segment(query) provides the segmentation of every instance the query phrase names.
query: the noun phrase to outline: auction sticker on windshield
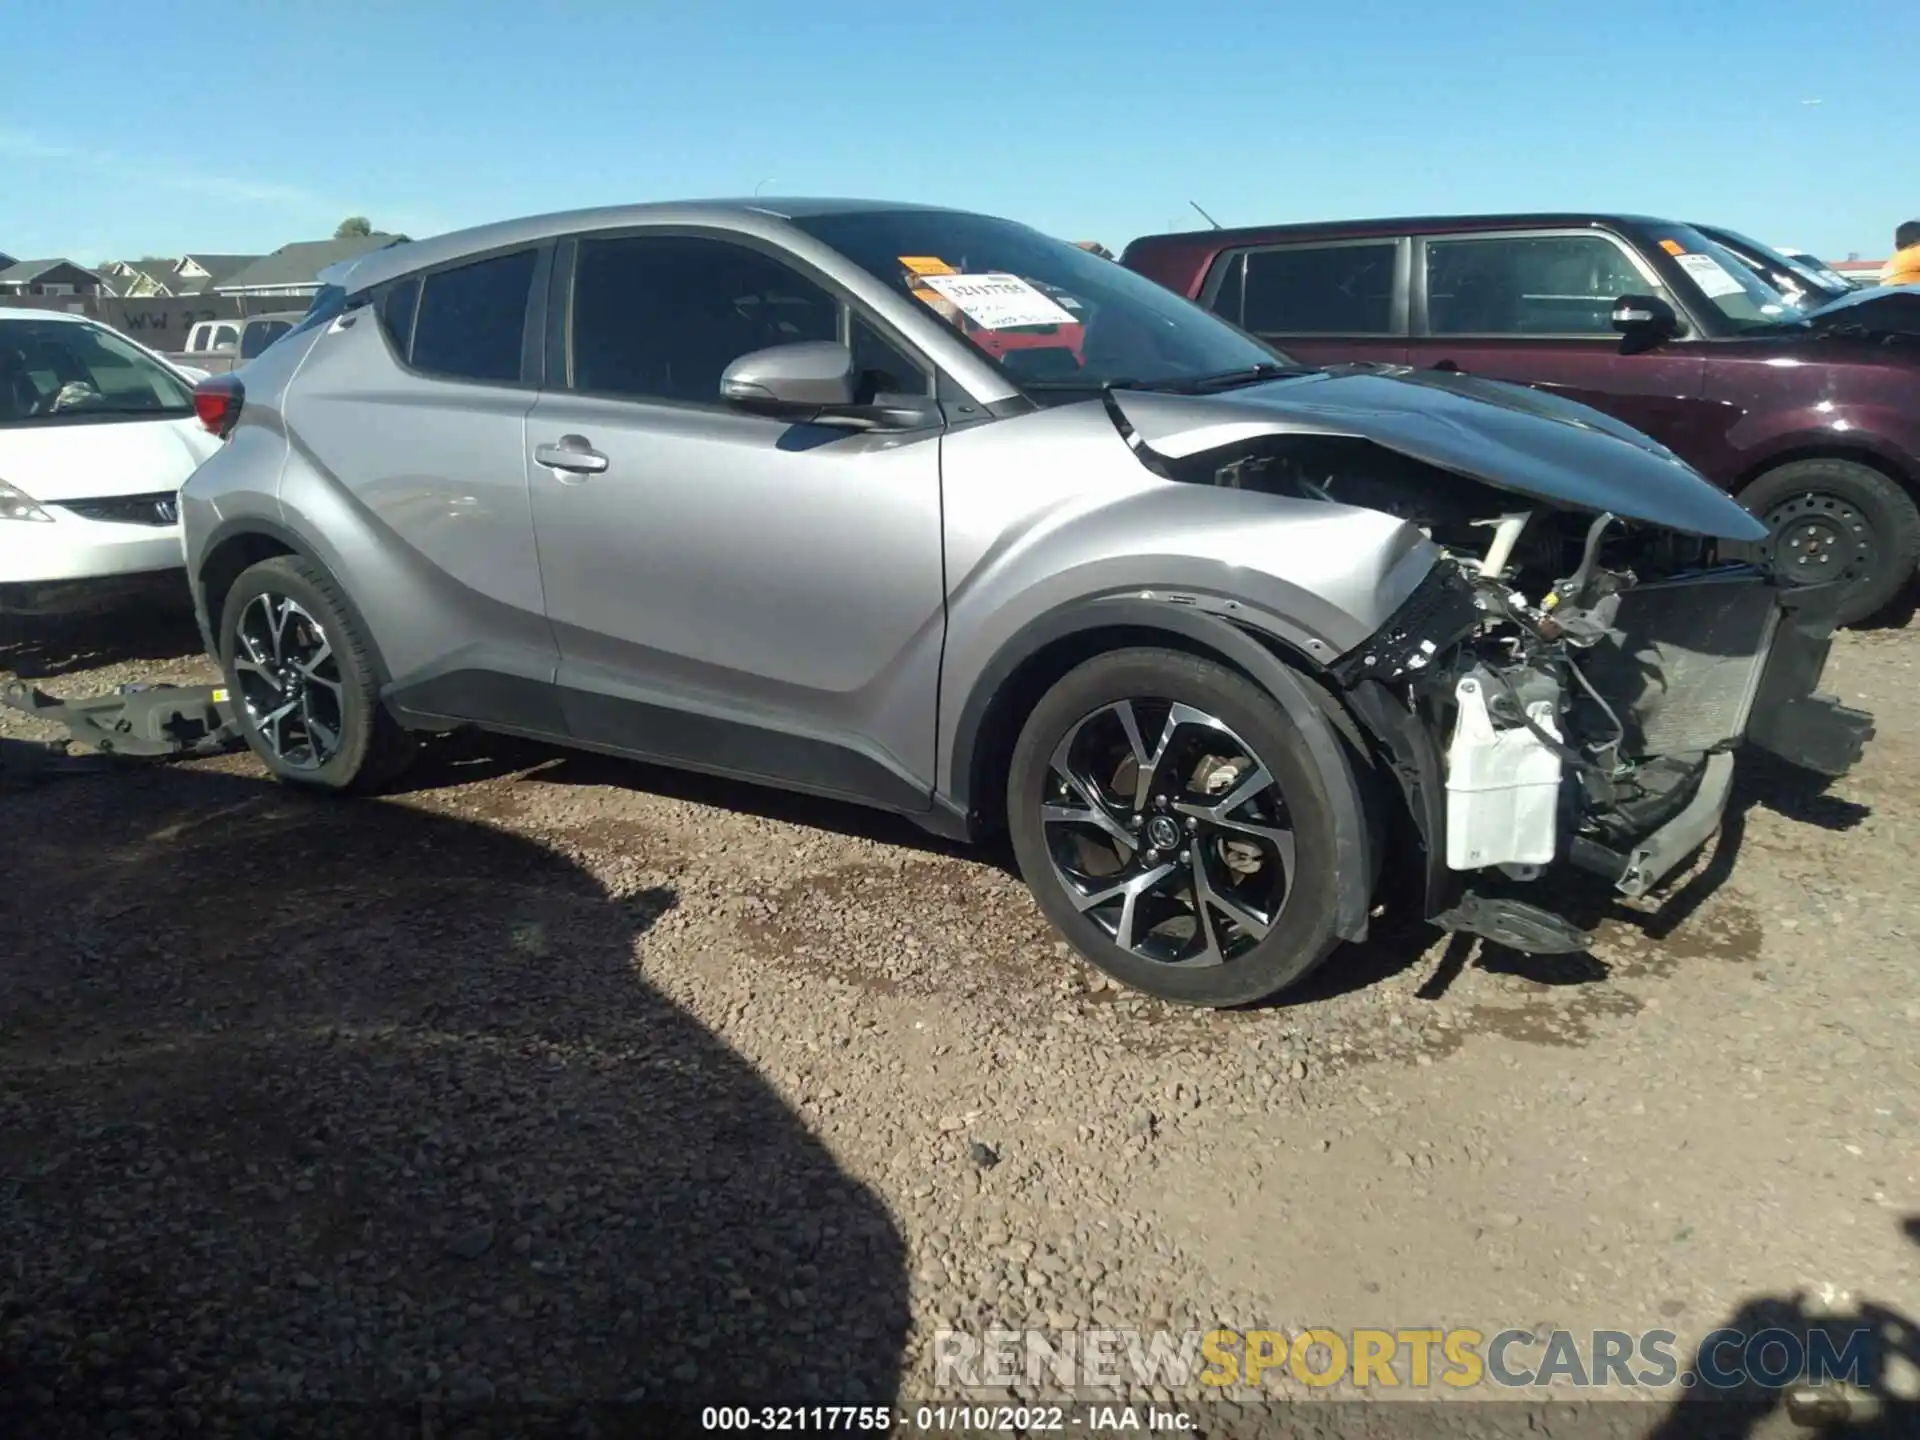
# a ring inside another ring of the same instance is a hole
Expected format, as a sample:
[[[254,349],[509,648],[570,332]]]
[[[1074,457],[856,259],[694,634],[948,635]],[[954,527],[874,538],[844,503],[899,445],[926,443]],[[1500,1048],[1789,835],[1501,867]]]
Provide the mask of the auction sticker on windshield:
[[[919,282],[959,308],[967,318],[984,329],[993,331],[1045,325],[1074,325],[1080,323],[1075,316],[1016,275],[1001,273],[982,274],[922,275]]]
[[[1701,254],[1684,254],[1675,257],[1677,262],[1695,281],[1709,298],[1745,293],[1740,282],[1713,257]]]

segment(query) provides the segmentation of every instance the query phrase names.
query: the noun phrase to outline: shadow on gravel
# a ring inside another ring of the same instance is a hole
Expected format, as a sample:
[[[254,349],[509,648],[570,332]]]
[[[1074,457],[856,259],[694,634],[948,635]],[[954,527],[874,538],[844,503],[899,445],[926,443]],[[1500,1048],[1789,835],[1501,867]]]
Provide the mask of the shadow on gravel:
[[[1645,1440],[1746,1440],[1764,1435],[1799,1435],[1814,1440],[1889,1440],[1920,1435],[1920,1401],[1913,1388],[1920,1379],[1920,1323],[1895,1309],[1866,1300],[1842,1314],[1814,1309],[1803,1294],[1751,1299],[1706,1337],[1681,1381],[1689,1387],[1689,1397],[1673,1405]],[[1920,1216],[1903,1221],[1904,1234],[1920,1243]],[[1905,1371],[1904,1384],[1893,1385],[1895,1371]]]
[[[881,1200],[851,1179],[750,1065],[641,978],[634,945],[677,898],[665,889],[614,896],[564,858],[515,836],[389,803],[312,801],[250,779],[177,768],[61,782],[0,804],[8,856],[0,898],[0,1412],[6,1434],[174,1434],[185,1406],[215,1418],[248,1401],[347,1433],[370,1433],[374,1414],[343,1402],[518,1404],[640,1398],[879,1404],[894,1400],[908,1321],[904,1244]]]
[[[192,614],[191,601],[182,582],[177,595],[172,587],[156,587],[151,595],[143,594],[100,615],[46,619],[0,616],[0,669],[26,679],[52,679],[79,671],[119,664],[170,660],[202,654],[202,643]]]

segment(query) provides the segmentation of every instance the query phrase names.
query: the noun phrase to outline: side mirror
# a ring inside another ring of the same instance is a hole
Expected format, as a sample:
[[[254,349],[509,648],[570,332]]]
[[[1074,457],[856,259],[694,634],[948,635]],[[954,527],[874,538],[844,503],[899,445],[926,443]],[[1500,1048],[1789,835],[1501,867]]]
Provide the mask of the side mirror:
[[[1677,335],[1681,329],[1678,315],[1667,301],[1659,297],[1644,295],[1625,295],[1616,300],[1611,316],[1613,328],[1625,338],[1626,348],[1637,349],[1649,348]]]
[[[904,395],[870,403],[860,398],[860,380],[851,350],[836,342],[809,341],[769,347],[736,358],[722,373],[719,390],[723,401],[753,413],[805,423],[860,429],[912,430],[939,423],[940,411],[932,400]]]
[[[720,380],[721,399],[743,408],[770,415],[793,416],[826,408],[853,405],[855,398],[854,358],[848,348],[835,342],[801,342],[761,349],[739,357],[727,366]]]

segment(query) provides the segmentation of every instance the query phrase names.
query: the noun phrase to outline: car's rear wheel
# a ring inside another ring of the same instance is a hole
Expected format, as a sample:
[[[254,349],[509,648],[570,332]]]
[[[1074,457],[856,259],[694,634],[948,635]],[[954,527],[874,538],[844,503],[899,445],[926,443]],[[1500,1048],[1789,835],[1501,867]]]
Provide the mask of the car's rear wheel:
[[[298,556],[278,556],[259,562],[239,576],[224,601],[219,636],[222,666],[242,733],[253,753],[283,782],[323,791],[373,791],[395,778],[413,757],[417,743],[381,707],[370,644],[358,629],[336,584],[322,568]]]
[[[1920,508],[1901,485],[1872,467],[1835,458],[1791,462],[1760,476],[1740,493],[1741,503],[1767,525],[1771,533],[1763,548],[1784,580],[1798,585],[1840,581],[1846,588],[1835,622],[1849,626],[1878,614],[1902,593],[1920,565]]]
[[[1303,977],[1334,948],[1337,877],[1329,784],[1279,706],[1247,678],[1212,661],[1175,651],[1131,648],[1091,659],[1062,678],[1034,708],[1016,745],[1008,781],[1009,829],[1019,865],[1046,915],[1084,956],[1116,980],[1169,1001],[1215,1007],[1250,1003],[1277,993]]]

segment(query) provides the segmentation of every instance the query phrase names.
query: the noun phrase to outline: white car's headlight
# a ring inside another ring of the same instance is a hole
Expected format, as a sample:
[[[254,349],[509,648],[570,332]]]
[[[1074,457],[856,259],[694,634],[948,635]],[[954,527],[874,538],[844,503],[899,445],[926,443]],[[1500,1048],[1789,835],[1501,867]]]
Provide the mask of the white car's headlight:
[[[53,518],[33,500],[31,496],[0,479],[0,520],[51,522]]]

